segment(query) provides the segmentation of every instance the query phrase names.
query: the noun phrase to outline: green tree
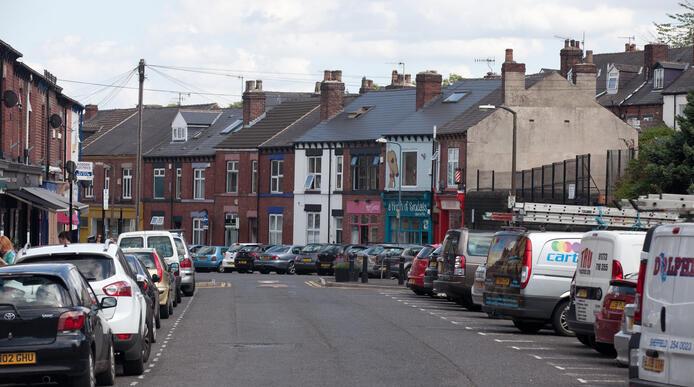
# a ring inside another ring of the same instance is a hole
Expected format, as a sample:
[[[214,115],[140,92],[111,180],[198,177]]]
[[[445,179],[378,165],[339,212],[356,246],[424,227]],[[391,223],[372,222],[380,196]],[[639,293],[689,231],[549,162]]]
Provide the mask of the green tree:
[[[237,102],[230,103],[228,106],[228,108],[232,108],[241,109],[243,106],[243,102],[241,101],[235,101]]]
[[[616,194],[617,198],[635,198],[641,195],[652,193],[694,194],[694,91],[688,95],[688,102],[683,115],[677,118],[679,130],[673,130],[664,126],[647,129],[640,137],[638,157],[630,162],[625,176],[619,183]]]
[[[460,81],[464,79],[461,75],[454,73],[450,73],[448,78],[444,79],[442,83],[444,87],[448,86],[456,82]]]
[[[672,47],[682,47],[692,45],[693,43],[692,33],[694,32],[694,4],[689,0],[678,3],[683,8],[683,12],[672,14],[666,14],[671,21],[667,23],[654,23],[657,33],[657,37],[660,42],[665,43]]]

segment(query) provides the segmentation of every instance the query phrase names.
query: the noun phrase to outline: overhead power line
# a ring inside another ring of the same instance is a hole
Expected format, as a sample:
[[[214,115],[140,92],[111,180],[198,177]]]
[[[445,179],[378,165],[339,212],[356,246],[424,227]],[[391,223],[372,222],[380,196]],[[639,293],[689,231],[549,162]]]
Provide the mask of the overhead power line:
[[[187,93],[199,95],[222,96],[241,97],[241,95],[237,94],[214,93],[200,92],[192,92],[185,90],[154,89],[144,88],[145,91],[154,92],[171,93],[175,94],[182,93]],[[91,82],[82,81],[65,79],[59,79],[60,82],[62,82],[98,86],[102,86],[108,88],[114,88],[134,90],[138,90],[137,87],[122,86]]]
[[[259,74],[282,75],[305,76],[313,77],[311,79],[322,76],[323,72],[306,73],[292,72],[286,72],[251,70],[232,69],[214,68],[199,66],[178,66],[166,65],[150,64],[149,67],[156,67],[176,70],[198,72],[216,72],[220,75],[239,76],[232,73]],[[353,78],[360,79],[365,75],[347,75],[343,74],[343,78]],[[390,76],[367,76],[367,78],[373,78],[390,79]]]

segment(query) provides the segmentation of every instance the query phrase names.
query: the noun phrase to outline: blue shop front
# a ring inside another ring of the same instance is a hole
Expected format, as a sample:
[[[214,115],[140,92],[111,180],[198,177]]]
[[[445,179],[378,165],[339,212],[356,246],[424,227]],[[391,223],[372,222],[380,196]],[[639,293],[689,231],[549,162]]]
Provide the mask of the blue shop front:
[[[398,192],[383,192],[382,196],[385,212],[385,243],[392,243],[431,244],[433,239],[432,224],[430,211],[431,201],[431,192],[402,192],[401,205],[399,205]],[[401,208],[399,225],[397,217],[398,208]]]

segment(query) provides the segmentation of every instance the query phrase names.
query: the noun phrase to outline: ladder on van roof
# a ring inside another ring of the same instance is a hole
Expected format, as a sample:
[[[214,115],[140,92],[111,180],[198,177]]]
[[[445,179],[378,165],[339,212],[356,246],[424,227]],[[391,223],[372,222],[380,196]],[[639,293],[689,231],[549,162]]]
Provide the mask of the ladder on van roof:
[[[665,211],[671,213],[676,213],[685,218],[689,218],[690,219],[694,217],[694,195],[664,194],[648,194],[650,195],[640,196],[635,202],[635,207],[641,210],[654,211]]]

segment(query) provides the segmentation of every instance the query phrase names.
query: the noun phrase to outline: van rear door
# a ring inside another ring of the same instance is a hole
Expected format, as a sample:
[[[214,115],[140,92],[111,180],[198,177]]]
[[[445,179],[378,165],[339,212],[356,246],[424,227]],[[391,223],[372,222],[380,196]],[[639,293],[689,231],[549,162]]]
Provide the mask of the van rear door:
[[[525,250],[525,245],[528,241],[527,237],[520,233],[498,233],[493,238],[488,255],[486,264],[487,268],[485,280],[484,305],[489,306],[495,306],[509,308],[516,308],[520,307],[519,300],[521,279],[522,261]]]
[[[605,291],[601,287],[602,282],[608,284],[611,276],[611,269],[615,246],[613,240],[606,238],[602,238],[596,233],[588,234],[582,239],[580,256],[576,273],[576,291],[575,296],[576,320],[586,323],[595,323],[595,313],[599,313],[601,306]]]

